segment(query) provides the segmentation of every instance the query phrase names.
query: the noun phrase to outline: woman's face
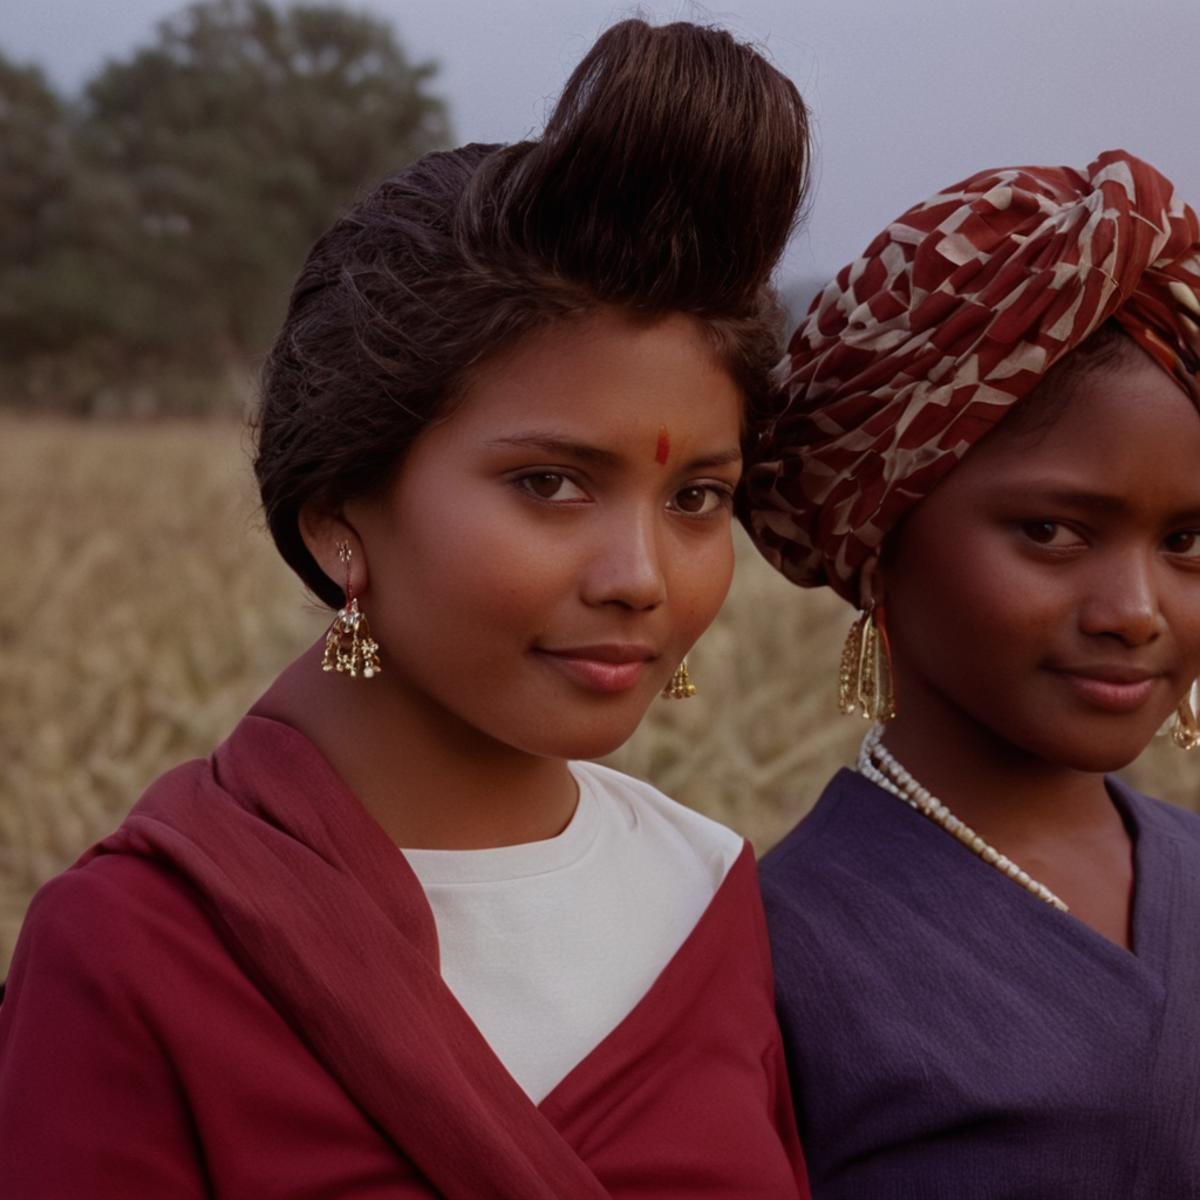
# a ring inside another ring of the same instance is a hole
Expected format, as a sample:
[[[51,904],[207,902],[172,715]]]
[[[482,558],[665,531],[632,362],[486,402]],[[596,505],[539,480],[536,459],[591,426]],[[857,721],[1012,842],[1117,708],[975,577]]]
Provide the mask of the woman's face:
[[[689,317],[637,324],[615,311],[604,311],[535,332],[481,367],[453,415],[420,435],[384,496],[347,505],[345,516],[360,538],[368,579],[359,599],[381,648],[383,675],[370,683],[401,689],[487,736],[533,754],[588,758],[609,752],[629,737],[688,649],[716,615],[732,577],[731,496],[740,474],[741,392]]]
[[[1059,414],[1048,428],[1032,429],[1020,418],[983,440],[898,530],[881,575],[894,654],[901,718],[947,729],[945,718],[972,721],[1014,748],[1057,765],[1095,772],[1120,768],[1139,754],[1200,672],[1200,413],[1179,387],[1148,358],[1131,347],[1116,362],[1056,384],[1052,375],[1037,398]]]

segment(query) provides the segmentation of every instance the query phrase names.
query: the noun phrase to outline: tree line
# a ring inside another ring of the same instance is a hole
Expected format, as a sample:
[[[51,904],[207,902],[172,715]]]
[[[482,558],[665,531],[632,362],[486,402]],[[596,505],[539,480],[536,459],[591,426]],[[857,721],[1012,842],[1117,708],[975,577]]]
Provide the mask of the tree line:
[[[0,50],[0,404],[63,412],[206,412],[237,404],[280,319],[291,282],[310,243],[363,188],[429,150],[450,144],[445,103],[429,89],[437,66],[410,60],[389,24],[332,6],[275,7],[266,0],[202,0],[162,23],[150,43],[98,69],[76,96],[62,96],[37,67],[15,63]]]

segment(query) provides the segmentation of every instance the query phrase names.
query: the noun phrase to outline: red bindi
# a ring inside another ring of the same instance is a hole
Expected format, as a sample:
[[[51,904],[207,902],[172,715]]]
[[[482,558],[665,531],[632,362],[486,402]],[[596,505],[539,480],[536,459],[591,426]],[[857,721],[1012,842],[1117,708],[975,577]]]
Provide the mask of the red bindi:
[[[655,462],[660,465],[665,465],[668,461],[670,450],[670,438],[668,428],[663,424],[658,433],[655,454]]]

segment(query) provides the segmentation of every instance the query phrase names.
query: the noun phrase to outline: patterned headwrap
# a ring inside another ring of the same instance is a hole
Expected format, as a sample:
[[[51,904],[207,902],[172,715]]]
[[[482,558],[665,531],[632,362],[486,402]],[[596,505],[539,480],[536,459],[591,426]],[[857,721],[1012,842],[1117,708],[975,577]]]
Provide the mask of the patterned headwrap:
[[[750,417],[749,458],[741,516],[769,562],[803,587],[827,584],[857,603],[859,571],[908,509],[921,500],[1054,364],[1112,317],[1200,404],[1200,224],[1158,171],[1123,151],[1108,151],[1082,172],[1067,168],[1024,167],[984,171],[912,208],[887,228],[818,295],[791,342],[775,395]]]

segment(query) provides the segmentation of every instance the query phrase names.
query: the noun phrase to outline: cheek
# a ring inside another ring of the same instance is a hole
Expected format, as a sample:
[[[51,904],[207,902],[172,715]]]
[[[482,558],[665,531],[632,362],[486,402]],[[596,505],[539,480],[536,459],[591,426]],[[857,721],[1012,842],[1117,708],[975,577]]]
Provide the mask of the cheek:
[[[397,575],[411,573],[419,583],[408,604],[421,602],[434,622],[465,617],[483,626],[493,627],[523,618],[527,620],[550,607],[573,576],[571,556],[544,530],[532,530],[502,501],[498,503],[493,495],[491,503],[472,510],[443,512],[440,524],[420,527],[397,558]]]
[[[669,581],[672,615],[681,637],[689,643],[695,641],[713,621],[728,594],[734,572],[734,553],[731,529],[720,536],[706,537],[700,545],[688,544],[681,546]]]
[[[888,617],[894,650],[923,674],[965,676],[1001,674],[1042,660],[1048,645],[1071,620],[1072,603],[1063,578],[1047,574],[1022,556],[1005,530],[974,530],[955,537],[908,538],[901,547],[887,591]]]

